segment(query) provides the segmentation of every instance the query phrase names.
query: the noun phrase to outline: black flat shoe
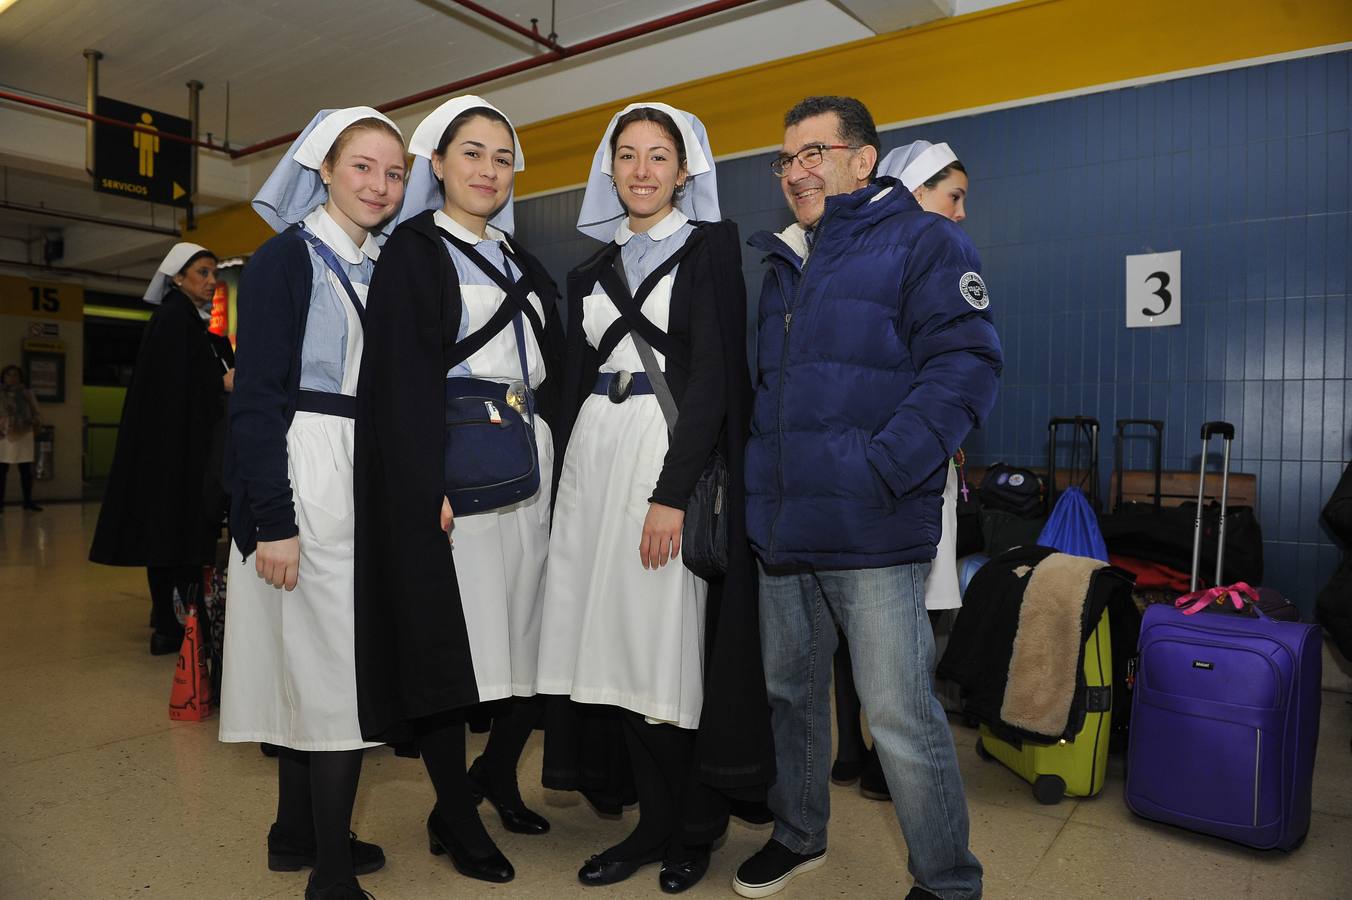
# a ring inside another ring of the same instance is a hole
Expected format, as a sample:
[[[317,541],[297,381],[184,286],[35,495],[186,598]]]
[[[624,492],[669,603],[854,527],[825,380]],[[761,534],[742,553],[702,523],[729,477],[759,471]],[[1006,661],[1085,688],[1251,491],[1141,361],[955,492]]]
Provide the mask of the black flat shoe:
[[[361,888],[355,878],[350,881],[342,882],[319,889],[314,886],[314,876],[312,872],[306,887],[304,896],[306,900],[374,900],[374,896]]]
[[[23,509],[27,511],[31,511],[35,512],[42,511],[43,507],[35,503],[29,502],[23,504]]]
[[[316,860],[316,850],[313,844],[301,843],[282,833],[274,823],[268,834],[268,868],[273,871],[297,871],[304,867],[314,868]],[[386,861],[382,848],[377,845],[359,840],[354,833],[350,833],[350,844],[354,875],[364,875],[377,871],[384,867]]]
[[[662,892],[670,894],[681,893],[697,884],[707,872],[711,856],[710,851],[705,851],[693,859],[680,862],[663,861],[659,875],[659,885]]]
[[[523,804],[510,806],[499,802],[492,794],[487,776],[483,771],[483,757],[479,756],[471,766],[467,774],[470,791],[476,802],[487,799],[497,812],[505,829],[510,832],[527,835],[540,835],[549,832],[550,826],[548,820],[528,808]]]
[[[846,786],[852,785],[858,781],[865,765],[860,761],[850,761],[838,759],[833,764],[830,774],[830,780],[837,785]]]
[[[486,855],[473,855],[449,830],[439,831],[439,824],[434,811],[429,817],[427,825],[430,852],[434,855],[448,855],[455,869],[461,874],[474,879],[497,883],[511,882],[515,875],[514,868],[504,855],[495,847]]]
[[[181,634],[177,636],[163,634],[156,632],[151,635],[150,650],[151,655],[160,656],[178,653],[182,646],[183,638]]]
[[[664,852],[659,849],[637,858],[608,860],[603,858],[604,854],[594,855],[585,862],[578,872],[578,878],[581,883],[588,886],[601,886],[613,884],[626,880],[641,867],[661,860]]]

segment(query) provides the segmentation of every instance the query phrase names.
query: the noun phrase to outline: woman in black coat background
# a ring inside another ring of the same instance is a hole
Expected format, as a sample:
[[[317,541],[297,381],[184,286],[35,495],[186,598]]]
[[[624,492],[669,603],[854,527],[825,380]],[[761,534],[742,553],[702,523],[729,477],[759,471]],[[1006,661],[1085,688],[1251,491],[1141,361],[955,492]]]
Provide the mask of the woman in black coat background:
[[[147,567],[152,604],[152,655],[178,652],[184,629],[175,612],[175,596],[182,605],[200,593],[203,566],[212,565],[226,505],[221,469],[225,399],[233,384],[233,356],[227,343],[212,338],[202,312],[213,299],[217,281],[217,257],[204,247],[184,242],[169,250],[143,298],[159,306],[146,327],[123,408],[111,470],[89,558],[104,565]]]

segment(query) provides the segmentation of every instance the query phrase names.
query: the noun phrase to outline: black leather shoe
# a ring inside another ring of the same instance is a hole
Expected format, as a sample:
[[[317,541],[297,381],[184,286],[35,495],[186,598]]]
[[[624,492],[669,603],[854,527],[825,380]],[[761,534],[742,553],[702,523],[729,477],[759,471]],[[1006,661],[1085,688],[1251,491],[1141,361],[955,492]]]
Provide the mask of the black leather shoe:
[[[434,855],[447,854],[454,867],[459,873],[468,877],[489,882],[504,883],[512,881],[515,875],[514,868],[504,855],[495,847],[486,855],[472,855],[449,829],[443,829],[434,812],[429,817],[427,825],[430,852]]]
[[[837,785],[846,786],[852,785],[859,779],[864,766],[862,761],[850,761],[837,759],[832,766],[830,774],[830,780]]]
[[[484,772],[483,757],[479,756],[472,765],[467,773],[470,791],[476,802],[487,799],[497,812],[505,829],[514,833],[529,835],[538,835],[547,833],[550,829],[550,823],[543,817],[529,809],[523,804],[510,806],[499,802],[492,794],[486,772]]]
[[[316,860],[316,850],[312,841],[308,843],[299,842],[279,830],[275,822],[268,833],[268,868],[273,871],[297,871],[303,867],[314,868]],[[374,844],[358,840],[355,834],[350,833],[350,844],[354,875],[364,875],[377,871],[384,867],[386,861],[382,848]]]
[[[603,859],[604,854],[591,856],[578,871],[578,878],[581,883],[588,886],[601,886],[613,884],[626,880],[641,867],[661,860],[664,852],[659,849],[637,858],[623,859]]]
[[[32,502],[25,502],[23,505],[23,509],[27,511],[42,511],[44,507]]]
[[[373,895],[361,888],[355,878],[350,881],[330,885],[322,889],[317,889],[314,885],[314,874],[312,873],[306,887],[304,896],[306,900],[374,900]]]
[[[941,900],[938,896],[925,890],[917,885],[912,888],[906,896],[905,900]]]
[[[150,653],[157,656],[178,653],[181,648],[183,640],[183,635],[167,635],[156,632],[151,635],[150,646]]]
[[[711,855],[709,851],[704,851],[693,859],[680,862],[663,861],[659,875],[659,885],[662,892],[670,894],[681,893],[698,883],[707,872]]]

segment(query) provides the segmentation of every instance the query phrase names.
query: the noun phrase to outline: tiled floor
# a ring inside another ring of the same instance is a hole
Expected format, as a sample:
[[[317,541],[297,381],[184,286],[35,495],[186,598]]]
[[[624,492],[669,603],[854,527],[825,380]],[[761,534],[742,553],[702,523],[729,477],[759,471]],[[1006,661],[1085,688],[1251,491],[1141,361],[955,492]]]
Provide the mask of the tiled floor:
[[[0,521],[0,898],[300,898],[306,875],[268,873],[262,848],[275,803],[275,766],[252,746],[219,744],[214,720],[199,724],[169,722],[166,710],[174,657],[149,657],[144,572],[96,567],[84,561],[97,507],[54,504],[41,514],[26,514],[10,506]],[[975,732],[955,727],[971,810],[973,847],[985,866],[988,898],[1327,898],[1352,897],[1352,709],[1345,694],[1325,694],[1312,827],[1307,843],[1291,854],[1262,853],[1136,819],[1122,804],[1121,760],[1114,759],[1107,788],[1098,799],[1039,807],[1025,784],[995,763],[982,763],[973,751]],[[600,819],[576,797],[539,788],[540,744],[536,737],[522,762],[522,783],[527,802],[553,820],[553,833],[535,838],[506,834],[491,816],[487,825],[518,870],[516,882],[500,887],[466,880],[428,852],[422,825],[433,796],[420,764],[381,750],[368,754],[354,822],[358,834],[383,844],[390,864],[362,881],[381,900],[490,896],[530,898],[659,896],[654,867],[611,889],[585,889],[573,874],[582,860],[626,834],[629,823]],[[835,805],[828,865],[794,882],[785,898],[901,897],[909,887],[902,842],[890,806],[863,799],[854,789],[832,788]],[[737,863],[764,843],[769,830],[735,823],[694,897],[732,897],[730,878]]]

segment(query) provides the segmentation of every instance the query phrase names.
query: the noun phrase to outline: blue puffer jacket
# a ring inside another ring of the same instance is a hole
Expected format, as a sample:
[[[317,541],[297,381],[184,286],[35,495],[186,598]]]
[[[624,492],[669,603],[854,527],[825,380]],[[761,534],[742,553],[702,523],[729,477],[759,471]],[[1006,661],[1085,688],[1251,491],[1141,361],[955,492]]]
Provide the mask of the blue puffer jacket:
[[[760,231],[748,243],[770,254],[759,306],[759,367],[750,442],[746,456],[749,536],[762,561],[769,567],[874,568],[933,559],[940,531],[945,465],[972,427],[981,423],[994,404],[1002,359],[976,252],[964,232],[946,218],[922,211],[912,196],[889,177],[856,192],[829,198],[806,262],[803,230],[795,225],[778,235]]]

